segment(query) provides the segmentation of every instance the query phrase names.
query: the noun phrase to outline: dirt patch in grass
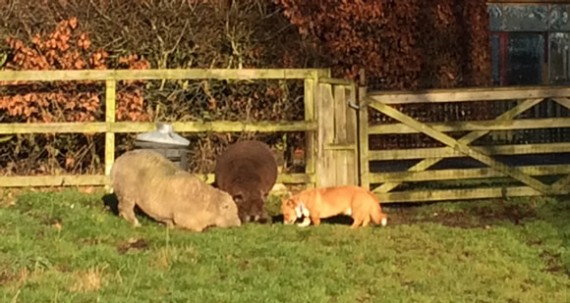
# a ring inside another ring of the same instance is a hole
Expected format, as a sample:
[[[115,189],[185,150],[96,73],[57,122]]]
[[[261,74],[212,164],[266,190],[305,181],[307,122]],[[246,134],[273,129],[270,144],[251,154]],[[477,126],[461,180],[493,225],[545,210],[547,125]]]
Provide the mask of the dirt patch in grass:
[[[486,228],[499,223],[510,222],[516,225],[520,225],[523,221],[536,218],[537,214],[535,209],[526,205],[517,205],[500,200],[496,200],[484,205],[474,203],[473,206],[457,209],[433,206],[426,211],[425,207],[405,205],[392,207],[387,209],[390,225],[411,224],[426,222],[439,223],[445,226],[461,228]]]
[[[141,251],[146,250],[150,247],[147,241],[143,239],[135,239],[131,238],[125,242],[121,243],[117,246],[117,250],[119,254],[124,254],[132,250],[139,250]]]
[[[0,286],[2,286],[14,280],[14,275],[9,272],[5,269],[5,270],[0,271]]]
[[[561,273],[570,276],[570,272],[563,266],[562,261],[561,254],[547,251],[543,251],[540,256],[544,261],[546,265],[546,271],[553,273]]]

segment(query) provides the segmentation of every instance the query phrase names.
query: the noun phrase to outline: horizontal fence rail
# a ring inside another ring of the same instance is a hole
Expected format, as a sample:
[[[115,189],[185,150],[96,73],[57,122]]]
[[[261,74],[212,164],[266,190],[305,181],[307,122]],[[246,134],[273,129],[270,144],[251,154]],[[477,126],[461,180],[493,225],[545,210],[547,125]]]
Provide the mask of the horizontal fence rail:
[[[0,71],[0,81],[8,82],[31,81],[40,81],[44,82],[55,81],[102,81],[113,80],[117,81],[124,80],[196,80],[207,79],[230,80],[268,80],[266,79],[285,80],[313,78],[318,74],[327,70],[309,69],[152,69],[146,70],[66,70],[16,71],[6,70]]]
[[[406,104],[425,103],[458,102],[488,101],[507,100],[514,100],[536,98],[547,98],[570,97],[570,88],[566,86],[551,86],[547,87],[505,87],[483,88],[447,89],[423,90],[411,92],[400,91],[394,92],[387,91],[377,92],[368,92],[367,97],[384,104],[398,104],[402,105]]]
[[[370,178],[370,183],[399,182],[439,181],[443,180],[448,181],[460,179],[482,179],[502,177],[507,177],[504,173],[499,172],[490,168],[471,168],[467,169],[444,169],[428,171],[421,171],[389,172],[377,174],[372,174]],[[532,166],[519,166],[519,168],[522,172],[532,176],[570,174],[570,165],[534,165]]]
[[[155,123],[135,122],[90,122],[84,123],[65,122],[61,123],[0,123],[0,134],[23,134],[68,133],[136,133],[154,130],[156,126]],[[224,121],[214,121],[210,122],[173,122],[171,124],[176,132],[195,133],[211,131],[216,132],[274,132],[278,131],[285,132],[310,131],[316,131],[318,126],[316,122],[293,121],[281,122],[271,122],[267,121],[246,123],[242,122]]]
[[[426,148],[393,150],[369,151],[368,156],[369,160],[401,160],[426,158],[450,158],[465,157],[465,154],[450,147],[444,147],[440,148]],[[552,143],[548,144],[525,144],[509,145],[487,146],[472,146],[472,149],[488,155],[514,155],[537,154],[564,153],[570,152],[570,143]]]
[[[103,81],[105,88],[105,122],[70,123],[66,122],[46,123],[0,123],[0,135],[33,134],[94,133],[105,133],[105,175],[100,175],[4,176],[0,177],[0,187],[25,187],[62,186],[109,185],[109,174],[115,159],[115,133],[137,133],[155,130],[155,123],[133,122],[116,122],[116,87],[118,81],[129,80],[202,80],[206,79],[229,80],[304,80],[305,117],[303,121],[262,121],[252,122],[230,121],[206,121],[172,122],[173,130],[182,133],[213,132],[307,132],[306,167],[304,174],[280,174],[277,182],[315,185],[317,181],[315,170],[316,133],[318,129],[315,111],[315,92],[319,76],[329,75],[330,71],[323,69],[153,69],[151,70],[80,70],[0,71],[0,86],[35,81],[45,82],[58,81]],[[208,183],[213,182],[213,174],[194,174]]]
[[[389,203],[414,202],[425,202],[448,201],[496,198],[515,197],[540,196],[542,193],[529,187],[481,187],[483,188],[466,189],[422,190],[384,193],[380,192],[374,192],[382,202]]]

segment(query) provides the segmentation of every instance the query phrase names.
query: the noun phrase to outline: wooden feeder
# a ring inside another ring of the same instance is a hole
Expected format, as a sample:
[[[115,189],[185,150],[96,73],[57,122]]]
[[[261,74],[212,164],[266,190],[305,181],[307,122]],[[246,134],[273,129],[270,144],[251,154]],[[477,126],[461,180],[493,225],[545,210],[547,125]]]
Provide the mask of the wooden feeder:
[[[156,131],[140,134],[136,136],[136,139],[134,144],[136,149],[148,149],[153,150],[161,154],[184,170],[188,169],[188,147],[190,142],[186,139],[174,132],[171,124],[163,123],[156,123]]]

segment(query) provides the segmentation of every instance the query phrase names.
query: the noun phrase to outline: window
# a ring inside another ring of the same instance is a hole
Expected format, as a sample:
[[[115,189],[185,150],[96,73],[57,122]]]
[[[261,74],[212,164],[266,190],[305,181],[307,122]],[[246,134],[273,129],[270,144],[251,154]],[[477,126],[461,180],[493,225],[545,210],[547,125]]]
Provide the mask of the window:
[[[493,75],[493,84],[498,85],[532,85],[551,84],[555,85],[570,84],[569,70],[570,24],[570,4],[554,4],[490,3],[488,7],[490,22]]]

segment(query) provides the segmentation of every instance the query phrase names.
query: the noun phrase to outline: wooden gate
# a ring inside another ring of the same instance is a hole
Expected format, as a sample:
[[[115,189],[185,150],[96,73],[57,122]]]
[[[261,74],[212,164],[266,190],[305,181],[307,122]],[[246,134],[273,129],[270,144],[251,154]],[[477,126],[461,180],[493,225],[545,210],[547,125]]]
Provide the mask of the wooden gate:
[[[540,88],[494,88],[462,90],[441,90],[418,93],[394,92],[367,93],[363,90],[359,99],[360,171],[361,185],[371,189],[385,202],[410,202],[488,198],[497,197],[568,194],[570,184],[570,142],[544,142],[529,135],[517,144],[502,145],[491,143],[493,136],[488,137],[486,143],[476,142],[493,131],[519,131],[524,129],[527,134],[536,129],[570,128],[570,119],[568,115],[570,107],[570,89],[565,87],[544,87]],[[497,115],[495,120],[473,121],[445,121],[434,123],[425,123],[411,117],[396,108],[415,103],[433,104],[446,102],[478,102],[488,104],[492,102],[506,102],[514,99],[518,101],[515,106]],[[369,150],[370,135],[407,134],[422,133],[437,141],[444,147],[380,150]],[[565,109],[565,117],[550,117],[542,119],[517,119],[522,113],[549,98]],[[379,172],[369,172],[371,161],[383,161],[385,167],[391,162],[404,161],[413,162],[403,169],[383,172],[383,166],[379,164]],[[375,110],[398,122],[389,124],[369,125],[369,110]],[[444,160],[453,158],[460,165],[471,161],[476,168],[469,167],[457,168],[442,167],[431,169]],[[544,164],[545,155],[560,158],[562,162]],[[509,161],[509,158],[526,156],[525,160]],[[448,132],[460,133],[454,139]],[[564,163],[564,156],[569,160]],[[530,164],[535,159],[538,163]]]
[[[317,186],[354,185],[359,185],[358,136],[356,101],[356,86],[354,82],[331,78],[326,76],[318,78],[315,102],[318,122],[316,172]]]

